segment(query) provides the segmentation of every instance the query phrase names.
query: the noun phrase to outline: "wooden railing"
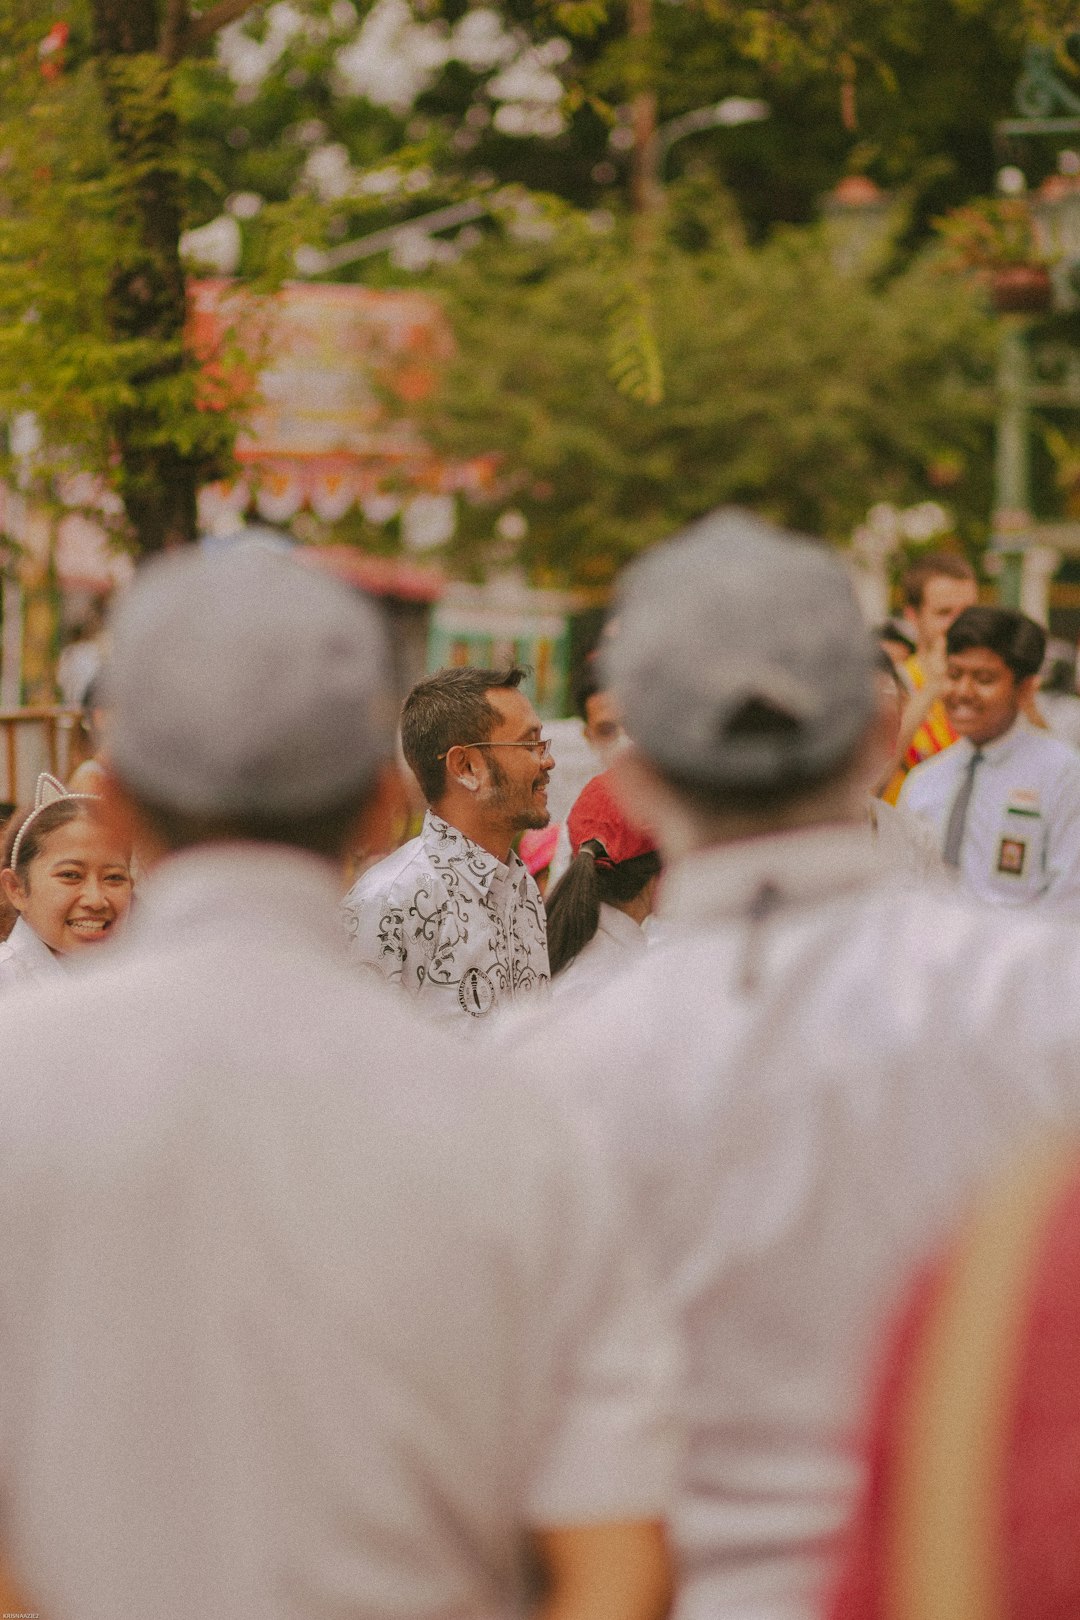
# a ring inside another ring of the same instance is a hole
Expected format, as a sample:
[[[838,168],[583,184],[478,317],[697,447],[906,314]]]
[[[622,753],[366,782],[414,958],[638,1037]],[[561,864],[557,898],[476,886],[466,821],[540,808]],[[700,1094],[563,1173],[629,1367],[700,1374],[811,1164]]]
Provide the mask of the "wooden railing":
[[[32,801],[38,775],[44,770],[65,781],[81,760],[83,752],[79,709],[55,706],[0,710],[0,816],[7,813],[16,805]]]

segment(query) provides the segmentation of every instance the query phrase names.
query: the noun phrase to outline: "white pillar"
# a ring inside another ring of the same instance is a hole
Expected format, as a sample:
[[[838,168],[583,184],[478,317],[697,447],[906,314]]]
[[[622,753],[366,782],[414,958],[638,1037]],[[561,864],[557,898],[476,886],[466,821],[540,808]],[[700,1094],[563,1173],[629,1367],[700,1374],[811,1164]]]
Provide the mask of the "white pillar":
[[[23,625],[23,594],[21,584],[14,576],[3,572],[0,576],[0,708],[18,708],[21,701]]]
[[[862,614],[868,625],[877,626],[889,616],[889,602],[890,592],[888,570],[884,559],[869,561],[860,557],[852,557],[849,571]]]
[[[1023,612],[1045,627],[1048,623],[1049,609],[1049,586],[1061,562],[1061,553],[1048,546],[1036,544],[1025,547],[1022,554],[1021,574],[1020,607]]]

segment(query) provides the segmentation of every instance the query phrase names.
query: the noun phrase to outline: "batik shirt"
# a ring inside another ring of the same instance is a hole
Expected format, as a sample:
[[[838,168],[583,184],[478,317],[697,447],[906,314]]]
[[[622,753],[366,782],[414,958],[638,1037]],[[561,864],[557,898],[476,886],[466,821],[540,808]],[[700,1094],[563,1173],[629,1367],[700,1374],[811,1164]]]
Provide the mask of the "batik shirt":
[[[523,996],[545,990],[549,980],[545,916],[538,888],[515,852],[503,863],[429,810],[420,835],[364,874],[345,898],[344,912],[348,936],[358,959],[412,995],[437,1019],[464,1027],[481,1025],[490,1015]]]

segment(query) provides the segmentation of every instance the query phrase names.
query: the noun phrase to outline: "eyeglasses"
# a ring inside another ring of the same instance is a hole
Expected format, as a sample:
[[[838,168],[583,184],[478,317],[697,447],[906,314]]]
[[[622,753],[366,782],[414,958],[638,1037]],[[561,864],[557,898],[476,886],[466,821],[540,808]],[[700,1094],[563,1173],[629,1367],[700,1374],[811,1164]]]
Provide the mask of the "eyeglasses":
[[[488,748],[499,747],[528,749],[539,758],[550,752],[551,742],[549,738],[542,737],[534,741],[494,741],[474,742],[463,744],[455,744],[448,750],[436,757],[439,761],[445,760],[454,748]]]

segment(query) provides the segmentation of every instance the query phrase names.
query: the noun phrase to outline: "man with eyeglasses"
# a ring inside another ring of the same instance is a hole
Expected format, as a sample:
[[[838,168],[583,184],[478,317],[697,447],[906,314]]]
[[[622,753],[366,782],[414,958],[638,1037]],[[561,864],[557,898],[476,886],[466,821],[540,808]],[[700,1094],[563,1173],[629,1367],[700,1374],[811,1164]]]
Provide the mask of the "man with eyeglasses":
[[[511,845],[519,832],[548,825],[547,783],[554,764],[538,716],[521,688],[524,670],[463,667],[443,670],[417,684],[406,699],[401,718],[401,747],[429,806],[420,835],[364,874],[346,897],[344,908],[348,935],[359,959],[418,1000],[424,1011],[462,1030],[481,1027],[499,1010],[525,996],[545,991],[549,981],[545,917],[539,890]]]

